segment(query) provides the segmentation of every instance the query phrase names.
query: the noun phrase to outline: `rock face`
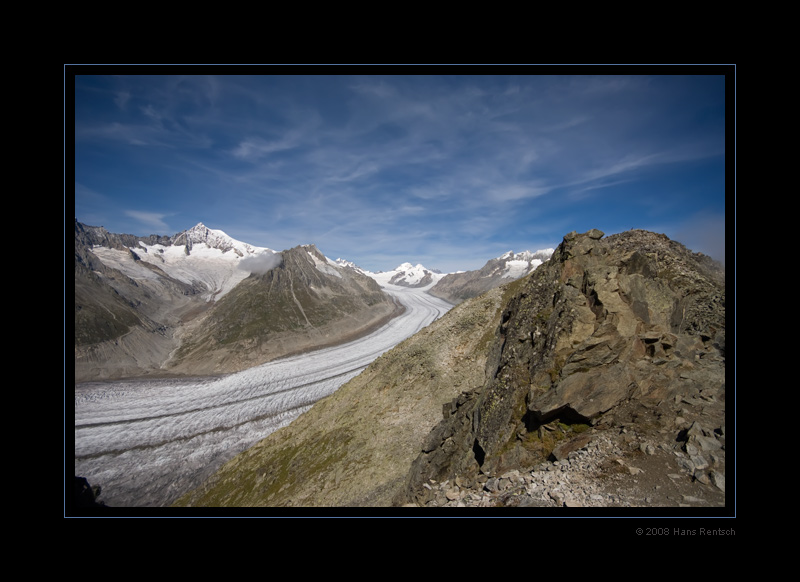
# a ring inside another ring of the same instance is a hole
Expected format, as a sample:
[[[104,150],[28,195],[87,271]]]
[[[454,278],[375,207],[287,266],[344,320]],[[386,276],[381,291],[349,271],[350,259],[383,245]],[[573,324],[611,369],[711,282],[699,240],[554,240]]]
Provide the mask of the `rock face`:
[[[456,304],[513,280],[528,274],[549,258],[553,252],[553,248],[534,252],[527,251],[519,253],[508,252],[500,257],[489,260],[480,270],[447,274],[436,283],[428,292],[451,303]]]
[[[581,235],[569,233],[550,260],[524,280],[524,284],[505,309],[487,369],[489,380],[482,389],[466,395],[433,431],[410,473],[406,489],[397,501],[425,503],[423,483],[462,474],[497,473],[521,467],[531,467],[552,451],[550,440],[541,428],[548,425],[610,427],[637,420],[643,410],[655,409],[665,419],[661,428],[672,428],[682,398],[704,398],[717,403],[724,402],[725,376],[725,300],[724,273],[710,258],[695,254],[663,236],[641,231],[631,231],[603,239],[603,233],[595,230]],[[716,421],[724,426],[724,403]]]
[[[437,505],[642,505],[724,504],[725,396],[725,274],[717,263],[657,234],[635,230],[605,238],[597,230],[568,234],[549,260],[529,275],[460,304],[441,319],[378,359],[367,370],[291,424],[233,460],[200,489],[181,500],[182,505],[342,506]],[[551,471],[573,475],[569,480],[545,477]]]
[[[84,477],[74,476],[73,492],[70,500],[74,508],[82,509],[91,508],[105,508],[104,503],[97,501],[102,489],[98,486],[92,486]]]
[[[235,372],[282,356],[345,341],[374,329],[398,313],[398,305],[372,279],[358,271],[331,263],[312,244],[279,253],[247,245],[200,224],[173,237],[114,235],[103,228],[84,225],[75,220],[75,342],[76,382],[150,375],[202,375]]]

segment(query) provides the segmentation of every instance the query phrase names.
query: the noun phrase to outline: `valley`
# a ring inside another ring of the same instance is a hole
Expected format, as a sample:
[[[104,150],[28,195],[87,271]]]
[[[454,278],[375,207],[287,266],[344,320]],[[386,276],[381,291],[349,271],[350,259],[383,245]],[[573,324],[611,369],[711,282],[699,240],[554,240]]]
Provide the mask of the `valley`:
[[[519,507],[526,511],[562,507],[646,508],[650,511],[727,511],[736,494],[725,488],[726,450],[732,443],[726,427],[725,368],[726,351],[724,270],[712,260],[656,233],[634,230],[606,237],[596,228],[585,233],[568,233],[550,259],[528,275],[456,304],[449,312],[371,363],[365,370],[292,422],[233,458],[199,486],[172,504],[179,507],[348,508],[428,508]]]
[[[168,505],[185,492],[197,486],[226,462],[279,428],[293,421],[320,399],[333,393],[340,386],[357,375],[373,360],[440,317],[451,308],[450,304],[426,293],[426,288],[402,287],[386,284],[383,289],[404,306],[406,311],[379,329],[354,341],[296,356],[282,358],[240,372],[222,376],[172,379],[144,379],[81,383],[75,387],[75,474],[85,476],[89,482],[102,488],[102,499],[109,507],[155,507]]]
[[[596,506],[725,507],[725,270],[712,260],[656,233],[634,230],[607,237],[600,230],[568,233],[556,250],[504,254],[477,271],[445,274],[406,262],[392,271],[372,273],[342,259],[330,260],[311,244],[277,252],[245,245],[200,224],[173,237],[132,238],[76,223],[76,356],[74,473],[102,490],[98,500],[109,508],[174,507],[493,507]]]

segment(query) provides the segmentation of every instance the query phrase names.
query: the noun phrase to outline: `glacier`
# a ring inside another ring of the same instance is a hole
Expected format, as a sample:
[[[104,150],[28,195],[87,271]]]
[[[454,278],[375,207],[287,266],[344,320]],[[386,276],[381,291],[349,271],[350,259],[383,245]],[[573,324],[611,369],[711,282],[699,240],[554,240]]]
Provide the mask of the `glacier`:
[[[102,487],[101,500],[111,507],[167,507],[182,494],[199,485],[224,463],[281,427],[293,421],[320,399],[330,394],[359,373],[376,358],[447,312],[452,305],[425,292],[425,288],[409,288],[382,283],[383,288],[405,306],[405,312],[375,332],[349,343],[275,361],[241,372],[220,377],[98,382],[77,385],[75,389],[75,473]]]

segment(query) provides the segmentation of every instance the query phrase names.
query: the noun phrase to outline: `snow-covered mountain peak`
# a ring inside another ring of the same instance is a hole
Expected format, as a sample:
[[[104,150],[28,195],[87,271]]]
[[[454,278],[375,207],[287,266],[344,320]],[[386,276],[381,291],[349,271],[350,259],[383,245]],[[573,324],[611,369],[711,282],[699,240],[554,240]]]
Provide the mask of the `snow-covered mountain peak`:
[[[338,265],[344,267],[356,268],[357,267],[354,263],[341,258],[337,258],[334,262]]]
[[[201,222],[199,222],[198,224],[191,228],[186,231],[187,232],[196,232],[205,234],[210,230]],[[221,232],[223,231],[218,231]]]
[[[517,253],[509,251],[494,260],[498,265],[489,276],[497,273],[499,268],[503,271],[501,277],[515,279],[525,275],[540,265],[550,257],[555,249],[544,249],[533,252],[527,250]]]
[[[548,259],[553,253],[554,249],[544,249],[533,252],[525,251],[517,253],[509,251],[495,258],[489,259],[481,269],[449,274],[428,291],[433,295],[444,299],[454,304],[458,304],[468,298],[476,296],[511,280],[526,276]]]
[[[209,300],[217,300],[253,272],[262,272],[280,263],[280,254],[266,247],[257,247],[234,239],[222,231],[208,228],[201,222],[193,227],[170,237],[149,237],[135,241],[129,238],[124,246],[111,245],[115,248],[95,245],[92,250],[106,265],[119,269],[133,279],[157,279],[159,271],[165,273],[170,277],[193,286],[200,285],[208,290],[203,294]],[[148,268],[144,265],[148,264],[157,269]]]
[[[510,250],[496,259],[501,261],[512,260],[528,261],[537,260],[543,261],[551,256],[555,249],[542,249],[534,252],[527,250],[516,253],[512,250]]]
[[[354,263],[338,257],[335,261],[332,261],[333,264],[342,268],[347,268],[366,275],[369,275],[369,273]]]
[[[428,269],[421,264],[414,265],[409,262],[404,262],[391,271],[378,273],[366,273],[381,284],[387,284],[411,287],[422,287],[434,284],[440,280],[444,275]]]
[[[193,227],[175,236],[176,239],[182,235],[185,240],[193,244],[200,243],[205,243],[209,246],[225,245],[233,239],[220,230],[214,230],[210,229],[201,222]]]
[[[190,254],[195,245],[204,245],[209,249],[215,249],[225,253],[232,251],[240,257],[251,255],[257,255],[266,251],[275,252],[270,249],[265,247],[257,247],[234,239],[221,230],[210,229],[201,222],[190,229],[176,235],[173,239],[173,245],[179,246],[185,245]]]

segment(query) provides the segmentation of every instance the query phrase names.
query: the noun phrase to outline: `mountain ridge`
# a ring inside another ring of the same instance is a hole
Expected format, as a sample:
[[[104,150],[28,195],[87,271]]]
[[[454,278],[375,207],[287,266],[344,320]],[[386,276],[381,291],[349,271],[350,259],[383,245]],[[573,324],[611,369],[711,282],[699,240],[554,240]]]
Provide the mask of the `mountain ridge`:
[[[500,285],[508,280],[518,279],[528,274],[539,266],[553,254],[554,249],[543,249],[534,252],[524,251],[517,253],[509,251],[498,257],[488,260],[484,266],[477,270],[451,273],[440,278],[428,292],[451,303],[456,304],[485,292]]]
[[[84,225],[75,218],[75,272],[76,382],[148,375],[166,376],[227,373],[277,357],[342,342],[373,330],[403,310],[373,279],[356,270],[345,268],[326,258],[313,244],[279,252],[235,240],[219,230],[210,229],[201,223],[170,237],[154,235],[143,237],[110,233],[105,228]],[[248,313],[231,306],[232,300],[225,298],[235,290],[237,299],[250,306]],[[253,321],[272,322],[259,331]],[[277,268],[281,277],[264,277]],[[225,320],[223,313],[236,318]]]
[[[414,265],[409,262],[404,262],[391,271],[376,273],[367,273],[374,279],[380,283],[414,288],[423,288],[431,285],[439,281],[444,275],[441,273],[428,269],[421,264]]]
[[[240,370],[280,357],[337,344],[364,335],[402,312],[402,307],[382,291],[374,280],[353,270],[333,267],[314,245],[303,245],[281,252],[283,259],[279,265],[263,273],[251,275],[220,300],[216,307],[185,332],[175,357],[183,361],[172,368],[187,373],[215,373]]]
[[[549,260],[530,273],[459,304],[439,320],[377,359],[362,373],[293,422],[233,459],[200,487],[177,502],[181,506],[333,506],[343,507],[533,506],[596,505],[725,507],[725,272],[714,262],[659,234],[636,230],[605,237],[599,230],[581,234],[569,232]],[[544,479],[552,471],[565,477],[574,469],[582,480],[582,489],[568,490],[564,480]],[[595,457],[593,463],[578,464],[588,453]]]

